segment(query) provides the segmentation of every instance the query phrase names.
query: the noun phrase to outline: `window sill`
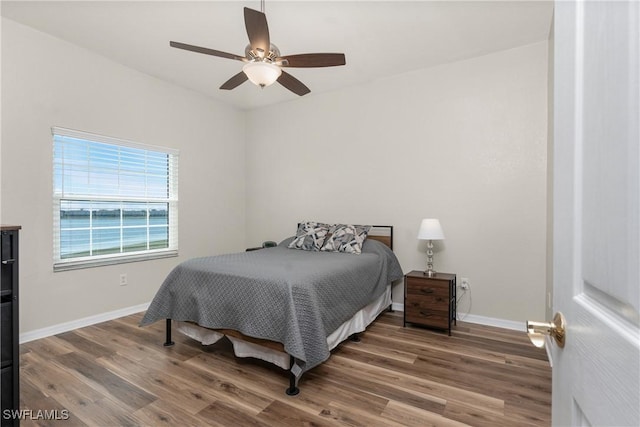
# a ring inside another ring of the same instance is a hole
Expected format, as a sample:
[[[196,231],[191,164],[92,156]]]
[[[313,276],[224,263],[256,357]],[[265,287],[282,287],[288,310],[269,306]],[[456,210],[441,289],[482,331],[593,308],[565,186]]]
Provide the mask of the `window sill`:
[[[176,250],[150,253],[112,257],[108,257],[96,259],[58,262],[53,265],[53,271],[56,272],[80,269],[119,264],[144,261],[178,256],[178,251]]]

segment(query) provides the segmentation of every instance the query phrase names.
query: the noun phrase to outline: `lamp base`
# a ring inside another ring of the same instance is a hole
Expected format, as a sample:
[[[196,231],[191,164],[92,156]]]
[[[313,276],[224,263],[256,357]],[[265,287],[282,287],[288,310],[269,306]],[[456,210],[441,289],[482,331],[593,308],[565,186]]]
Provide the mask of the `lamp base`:
[[[429,277],[433,277],[437,274],[436,273],[433,269],[433,244],[432,240],[429,240],[427,244],[427,269],[423,273]]]

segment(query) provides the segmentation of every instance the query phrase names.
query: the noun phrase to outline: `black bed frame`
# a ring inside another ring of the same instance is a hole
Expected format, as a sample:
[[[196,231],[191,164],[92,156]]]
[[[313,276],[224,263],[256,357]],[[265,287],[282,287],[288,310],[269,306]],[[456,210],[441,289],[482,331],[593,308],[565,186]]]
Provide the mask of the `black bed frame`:
[[[289,387],[285,391],[286,395],[293,396],[298,395],[300,391],[296,384],[296,379],[295,375],[291,372],[291,367],[289,371]],[[172,319],[166,319],[166,335],[164,345],[165,347],[169,347],[175,345],[175,343],[172,339],[172,331],[171,327],[172,323]],[[356,332],[349,337],[349,339],[354,342],[360,342],[360,338]],[[294,366],[294,357],[289,354],[290,360],[290,367]]]

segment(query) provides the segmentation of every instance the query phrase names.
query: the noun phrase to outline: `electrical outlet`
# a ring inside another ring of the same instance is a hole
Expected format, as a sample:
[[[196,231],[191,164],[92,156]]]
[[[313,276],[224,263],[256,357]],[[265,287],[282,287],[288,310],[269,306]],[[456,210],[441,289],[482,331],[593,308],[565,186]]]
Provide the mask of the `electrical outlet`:
[[[120,273],[120,278],[119,282],[120,286],[126,286],[128,283],[127,274],[125,273],[121,274]]]
[[[460,282],[459,287],[463,290],[468,290],[470,286],[468,278],[460,278]]]

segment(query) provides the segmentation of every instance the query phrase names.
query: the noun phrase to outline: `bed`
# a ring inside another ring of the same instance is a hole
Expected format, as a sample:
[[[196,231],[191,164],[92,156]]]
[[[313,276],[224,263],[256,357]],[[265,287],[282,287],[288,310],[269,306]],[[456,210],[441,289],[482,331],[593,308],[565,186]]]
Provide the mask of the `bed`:
[[[359,249],[360,253],[346,253],[336,250],[325,250],[329,239],[314,233],[311,240],[307,234],[304,247],[293,248],[289,247],[300,242],[301,228],[299,223],[297,235],[286,239],[275,247],[254,251],[191,259],[176,266],[164,281],[139,325],[144,326],[160,320],[166,320],[166,345],[172,345],[171,334],[172,320],[179,331],[208,346],[226,335],[233,344],[235,354],[240,357],[255,357],[275,364],[289,371],[290,384],[285,393],[293,396],[299,392],[298,383],[302,374],[328,359],[332,349],[345,339],[364,330],[383,311],[391,306],[391,284],[404,276],[392,249],[393,230],[391,226],[369,226]],[[331,226],[329,237],[337,226]]]

